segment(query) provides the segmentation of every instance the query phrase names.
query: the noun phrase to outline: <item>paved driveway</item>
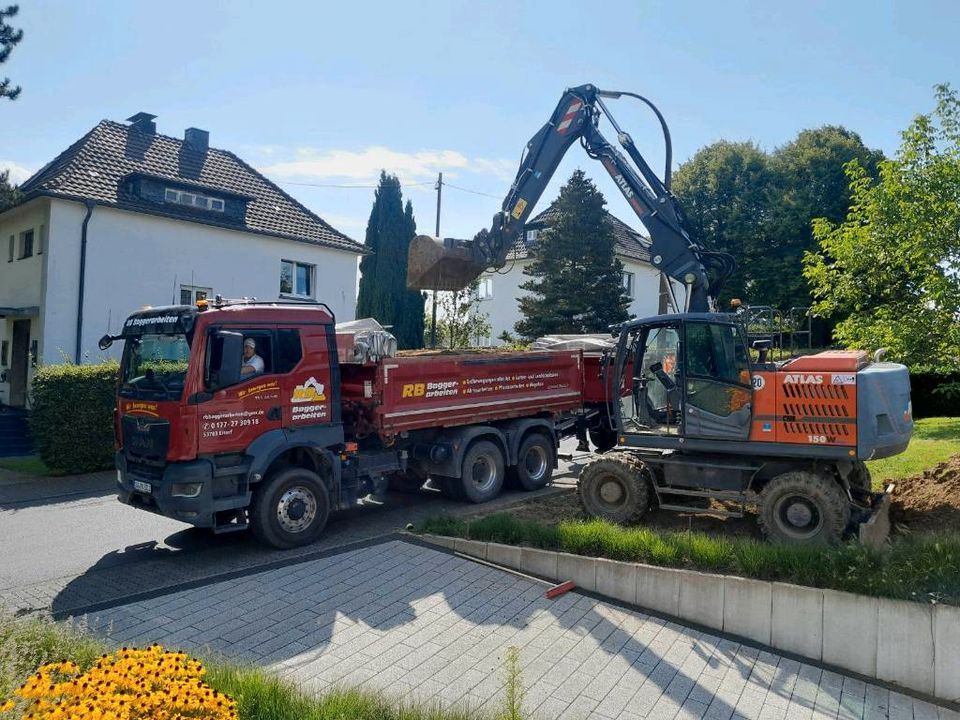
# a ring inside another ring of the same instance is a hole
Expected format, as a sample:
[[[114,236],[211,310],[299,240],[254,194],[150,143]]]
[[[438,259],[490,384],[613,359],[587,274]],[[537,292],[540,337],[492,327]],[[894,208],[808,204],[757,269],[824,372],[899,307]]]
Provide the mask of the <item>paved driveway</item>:
[[[319,691],[341,684],[373,688],[414,701],[435,701],[447,706],[464,705],[494,712],[502,700],[504,658],[510,646],[519,648],[527,694],[525,708],[539,718],[601,718],[811,720],[960,720],[959,715],[889,690],[572,592],[552,601],[542,598],[545,585],[440,551],[394,540],[88,614],[85,619],[91,630],[124,644],[159,642],[171,647],[219,653],[238,660],[267,664],[310,690]]]

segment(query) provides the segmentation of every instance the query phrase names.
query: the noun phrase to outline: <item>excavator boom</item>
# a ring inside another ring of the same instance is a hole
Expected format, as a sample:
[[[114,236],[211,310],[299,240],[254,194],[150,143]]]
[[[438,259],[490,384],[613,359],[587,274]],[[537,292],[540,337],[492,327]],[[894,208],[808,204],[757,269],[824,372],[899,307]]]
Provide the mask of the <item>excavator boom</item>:
[[[729,255],[704,250],[694,242],[683,227],[682,215],[669,189],[671,153],[669,132],[662,116],[648,100],[632,93],[604,92],[591,85],[583,85],[566,91],[548,121],[529,141],[515,179],[489,231],[481,233],[473,240],[437,239],[420,235],[410,243],[407,282],[409,288],[435,290],[458,290],[466,287],[488,269],[497,269],[505,264],[514,245],[520,239],[526,222],[569,147],[578,139],[590,157],[601,162],[649,233],[652,264],[686,287],[687,309],[693,311],[709,311],[721,283],[733,271],[734,261]],[[603,98],[617,98],[624,95],[639,99],[655,110],[663,128],[666,147],[666,167],[663,181],[652,170],[640,154],[628,133],[622,131],[604,104]],[[598,124],[601,114],[608,118],[616,131],[618,140],[637,168],[599,132]]]

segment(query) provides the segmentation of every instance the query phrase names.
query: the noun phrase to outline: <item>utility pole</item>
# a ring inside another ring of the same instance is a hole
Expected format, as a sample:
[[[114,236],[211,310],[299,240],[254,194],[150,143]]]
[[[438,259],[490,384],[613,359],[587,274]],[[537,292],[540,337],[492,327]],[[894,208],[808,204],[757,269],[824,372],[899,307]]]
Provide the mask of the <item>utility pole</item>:
[[[442,187],[442,172],[439,172],[437,182],[435,188],[437,192],[436,220],[435,237],[440,240],[440,220]],[[431,348],[436,349],[437,302],[437,290],[435,286],[432,296],[431,336]]]

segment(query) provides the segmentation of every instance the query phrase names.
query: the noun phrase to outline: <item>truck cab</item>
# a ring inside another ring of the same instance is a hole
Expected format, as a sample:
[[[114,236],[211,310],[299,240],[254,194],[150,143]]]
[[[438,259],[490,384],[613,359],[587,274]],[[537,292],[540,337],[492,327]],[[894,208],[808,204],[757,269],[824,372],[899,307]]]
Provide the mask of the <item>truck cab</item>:
[[[219,532],[247,527],[244,509],[251,503],[251,480],[257,481],[278,456],[306,446],[328,460],[324,475],[339,489],[339,466],[334,453],[343,445],[334,318],[326,305],[207,308],[202,305],[149,308],[129,316],[119,337],[125,341],[119,379],[116,418],[118,484],[120,501]],[[263,365],[263,372],[242,372],[244,344],[251,341]],[[285,507],[292,527],[306,515],[303,498],[294,493]]]

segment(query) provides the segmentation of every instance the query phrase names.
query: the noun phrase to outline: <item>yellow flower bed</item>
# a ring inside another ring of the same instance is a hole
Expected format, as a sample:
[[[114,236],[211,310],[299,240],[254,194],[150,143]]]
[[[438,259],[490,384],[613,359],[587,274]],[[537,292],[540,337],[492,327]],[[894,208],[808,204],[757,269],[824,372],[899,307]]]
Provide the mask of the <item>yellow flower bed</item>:
[[[168,652],[157,644],[144,649],[124,648],[110,655],[102,655],[91,669],[85,672],[72,662],[45,664],[14,693],[14,698],[0,704],[0,720],[16,717],[26,720],[236,720],[237,714],[234,700],[208,687],[202,680],[205,670],[200,663],[181,652]]]

